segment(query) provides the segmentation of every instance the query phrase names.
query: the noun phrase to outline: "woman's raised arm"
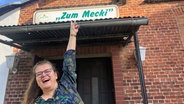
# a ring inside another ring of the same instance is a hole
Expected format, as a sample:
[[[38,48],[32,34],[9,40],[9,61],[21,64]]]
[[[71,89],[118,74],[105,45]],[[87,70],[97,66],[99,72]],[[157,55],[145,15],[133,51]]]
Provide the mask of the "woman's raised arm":
[[[69,40],[68,43],[66,51],[71,50],[76,50],[76,41],[77,35],[79,28],[79,26],[76,21],[71,21],[70,32]]]

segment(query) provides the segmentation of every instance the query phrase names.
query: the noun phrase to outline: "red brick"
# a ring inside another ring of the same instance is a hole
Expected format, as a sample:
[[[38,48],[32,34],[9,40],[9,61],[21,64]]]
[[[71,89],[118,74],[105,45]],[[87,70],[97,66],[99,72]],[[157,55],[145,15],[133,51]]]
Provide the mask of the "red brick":
[[[184,86],[184,67],[184,52],[179,50],[184,49],[183,45],[184,41],[183,27],[182,22],[184,21],[183,17],[184,11],[183,4],[184,6],[184,1],[178,1],[168,2],[149,4],[144,3],[144,0],[127,0],[127,3],[124,5],[119,5],[120,17],[133,16],[143,16],[148,17],[149,21],[149,25],[145,26],[141,26],[138,32],[139,40],[140,45],[146,47],[147,51],[146,55],[146,59],[143,63],[143,68],[146,81],[146,85],[148,94],[149,102],[154,104],[155,103],[167,103],[180,104],[184,103],[183,98],[184,90],[183,92]],[[116,104],[135,104],[139,103],[142,104],[141,87],[139,79],[139,75],[135,59],[133,53],[134,46],[132,42],[125,47],[121,47],[116,45],[108,46],[88,46],[78,47],[77,54],[81,55],[98,54],[111,54],[112,56],[113,71],[115,90],[115,94]],[[71,6],[94,5],[107,3],[111,3],[113,1],[111,0],[55,0],[39,0],[22,7],[20,13],[19,24],[27,24],[32,23],[34,11],[38,8],[42,8]],[[19,66],[20,71],[16,75],[10,74],[9,76],[5,99],[5,104],[20,103],[21,98],[15,100],[15,97],[23,96],[22,95],[26,88],[25,87],[30,77],[32,59],[24,57],[27,55],[24,55]],[[33,52],[43,57],[46,56],[56,56],[65,52],[65,48],[59,49],[53,49],[51,52],[49,49],[41,50],[36,50]],[[18,80],[22,80],[18,84]]]

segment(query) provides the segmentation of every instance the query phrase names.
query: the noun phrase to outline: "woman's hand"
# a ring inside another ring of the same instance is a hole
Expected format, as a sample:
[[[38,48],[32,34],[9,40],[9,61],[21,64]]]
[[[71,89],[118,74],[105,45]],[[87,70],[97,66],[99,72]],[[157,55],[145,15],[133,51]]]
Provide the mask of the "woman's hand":
[[[75,36],[75,38],[79,29],[79,26],[76,21],[71,21],[70,32],[70,36]]]
[[[77,21],[71,21],[70,30],[70,34],[69,41],[67,47],[66,51],[67,50],[72,50],[70,49],[75,50],[76,48],[76,39],[77,33],[79,29],[79,25],[75,22]]]

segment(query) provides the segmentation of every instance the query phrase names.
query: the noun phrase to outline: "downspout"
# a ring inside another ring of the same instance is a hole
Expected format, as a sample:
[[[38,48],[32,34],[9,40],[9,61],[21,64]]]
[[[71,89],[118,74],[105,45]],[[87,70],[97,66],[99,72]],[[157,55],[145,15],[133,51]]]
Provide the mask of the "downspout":
[[[134,35],[134,43],[136,50],[137,63],[138,67],[139,74],[141,86],[142,95],[143,99],[143,103],[146,104],[148,104],[147,96],[145,83],[143,70],[142,65],[142,63],[140,53],[139,45],[137,32],[135,32]]]

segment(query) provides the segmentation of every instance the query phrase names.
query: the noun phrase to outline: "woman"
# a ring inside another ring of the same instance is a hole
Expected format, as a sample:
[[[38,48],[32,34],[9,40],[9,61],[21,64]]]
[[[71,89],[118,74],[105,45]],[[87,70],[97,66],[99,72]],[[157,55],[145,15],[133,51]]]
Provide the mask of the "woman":
[[[75,21],[73,22],[71,22],[70,30],[70,34],[69,41],[67,47],[66,52],[64,56],[63,67],[63,74],[61,78],[59,79],[58,80],[58,75],[56,69],[50,61],[44,60],[37,63],[33,68],[33,76],[26,91],[24,95],[24,99],[23,104],[84,104],[82,100],[77,91],[76,84],[76,72],[75,74],[76,67],[75,56],[76,42],[76,38],[79,27]]]

